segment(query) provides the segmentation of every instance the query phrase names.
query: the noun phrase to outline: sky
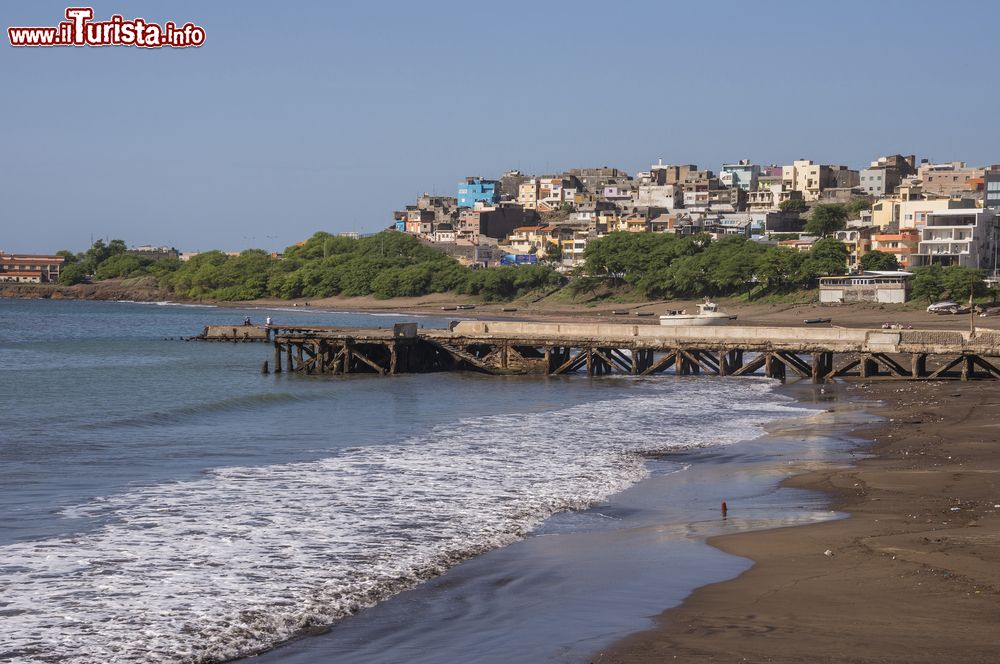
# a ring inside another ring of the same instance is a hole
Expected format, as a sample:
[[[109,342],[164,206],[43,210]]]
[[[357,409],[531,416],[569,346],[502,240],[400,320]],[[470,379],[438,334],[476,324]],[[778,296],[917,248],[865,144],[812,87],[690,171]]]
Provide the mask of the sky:
[[[184,251],[282,249],[320,230],[374,232],[391,225],[393,213],[423,192],[454,195],[459,180],[470,175],[497,177],[510,168],[543,175],[574,167],[611,165],[633,173],[655,163],[694,163],[717,171],[722,163],[748,158],[763,165],[801,158],[861,168],[880,155],[899,153],[979,165],[1000,162],[1000,136],[994,123],[1000,95],[993,48],[1000,7],[994,0],[941,2],[883,0],[711,2],[634,1],[420,2],[93,1],[95,21],[117,14],[154,22],[196,23],[206,29],[205,45],[190,49],[86,48],[12,48],[7,42],[7,26],[57,26],[67,3],[33,0],[0,4],[0,249],[10,252],[82,251],[96,238],[121,238],[131,245],[170,245]]]

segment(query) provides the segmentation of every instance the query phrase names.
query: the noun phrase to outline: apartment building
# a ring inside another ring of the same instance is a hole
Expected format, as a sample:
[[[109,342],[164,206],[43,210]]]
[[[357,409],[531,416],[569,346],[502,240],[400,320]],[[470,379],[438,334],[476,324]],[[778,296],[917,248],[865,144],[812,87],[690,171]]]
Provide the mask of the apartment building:
[[[997,219],[996,213],[989,209],[948,209],[928,213],[924,225],[919,228],[920,237],[916,253],[912,254],[912,267],[922,267],[937,264],[944,266],[959,265],[976,269],[994,269],[996,261]]]
[[[907,229],[896,232],[878,233],[873,235],[871,239],[871,250],[887,253],[894,255],[901,268],[906,270],[912,267],[912,255],[917,252],[920,238],[920,232],[914,229]]]
[[[6,254],[0,251],[0,282],[15,283],[37,283],[58,282],[61,268],[65,262],[65,258],[61,256],[25,254]]]
[[[965,162],[957,161],[943,164],[922,163],[918,169],[917,174],[925,192],[945,196],[957,195],[970,189],[970,180],[984,177],[984,169],[968,167]]]

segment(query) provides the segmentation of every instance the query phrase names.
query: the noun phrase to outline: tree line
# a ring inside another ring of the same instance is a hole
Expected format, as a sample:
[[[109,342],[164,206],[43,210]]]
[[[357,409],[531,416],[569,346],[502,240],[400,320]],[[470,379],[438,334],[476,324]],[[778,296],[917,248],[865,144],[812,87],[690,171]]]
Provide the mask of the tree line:
[[[558,288],[563,278],[547,265],[516,266],[470,269],[444,253],[421,244],[414,236],[388,231],[370,237],[355,239],[318,232],[304,242],[287,248],[280,259],[262,250],[251,249],[234,256],[218,251],[200,253],[187,261],[153,259],[126,253],[125,243],[120,240],[98,241],[84,253],[58,252],[68,259],[59,279],[64,284],[78,283],[92,277],[97,280],[150,276],[181,298],[239,301],[270,297],[289,299],[304,297],[317,298],[341,295],[386,298],[453,292],[480,296],[485,300],[509,300],[536,290]]]
[[[740,295],[751,297],[792,292],[814,287],[819,277],[846,274],[848,253],[844,244],[832,238],[818,239],[807,252],[783,246],[767,246],[737,235],[714,240],[708,234],[685,237],[659,233],[613,233],[587,243],[583,264],[568,280],[546,264],[470,269],[449,256],[405,234],[389,231],[357,240],[319,232],[304,242],[288,248],[280,259],[262,250],[251,249],[234,256],[216,250],[199,254],[187,261],[161,260],[130,254],[121,240],[97,241],[85,253],[58,252],[67,259],[59,280],[65,285],[93,279],[150,277],[180,298],[238,301],[269,297],[285,299],[372,295],[381,299],[451,292],[479,296],[488,301],[506,301],[534,292],[549,292],[567,283],[572,293],[592,291],[601,285],[650,299]],[[922,299],[960,298],[988,293],[980,271],[957,266],[915,269],[912,297]],[[900,267],[892,254],[872,250],[860,258],[861,268],[867,270],[896,270]]]
[[[666,234],[613,233],[588,244],[584,254],[585,261],[578,287],[588,287],[599,281],[614,286],[628,286],[647,298],[691,297],[790,292],[810,287],[818,276],[845,274],[847,267],[847,248],[835,239],[819,239],[808,252],[781,246],[766,246],[741,236],[731,236],[713,240],[707,234],[682,237]]]

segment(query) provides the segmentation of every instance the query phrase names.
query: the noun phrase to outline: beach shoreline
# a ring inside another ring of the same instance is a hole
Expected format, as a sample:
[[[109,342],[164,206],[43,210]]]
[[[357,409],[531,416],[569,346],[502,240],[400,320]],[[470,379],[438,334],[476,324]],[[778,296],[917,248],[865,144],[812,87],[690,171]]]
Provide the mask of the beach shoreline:
[[[1000,556],[1000,457],[994,448],[999,441],[992,408],[1000,404],[1000,387],[994,383],[890,382],[845,385],[847,393],[883,404],[872,409],[884,422],[860,428],[853,434],[870,440],[858,450],[866,456],[849,467],[822,468],[788,478],[782,485],[829,494],[832,508],[850,514],[847,519],[712,538],[709,543],[725,552],[753,559],[754,567],[732,580],[699,588],[678,607],[663,611],[655,628],[629,636],[593,658],[600,663],[691,662],[994,662],[1000,640],[992,624],[1000,608],[1000,593],[995,572]]]
[[[423,316],[529,321],[622,323],[656,325],[658,315],[669,309],[694,309],[699,300],[643,301],[623,302],[610,300],[578,302],[547,298],[509,302],[482,302],[479,298],[448,293],[380,300],[372,296],[282,299],[271,298],[243,301],[194,300],[178,299],[165,290],[130,285],[118,279],[103,282],[70,286],[25,284],[0,286],[0,298],[139,302],[213,306],[232,309],[338,313],[371,313]],[[879,328],[888,323],[921,329],[942,330],[968,330],[970,325],[970,317],[961,315],[934,315],[915,304],[891,305],[864,302],[832,305],[815,302],[747,302],[724,298],[718,301],[726,312],[737,315],[736,325],[755,325],[808,327],[807,320],[830,318],[831,323],[821,323],[821,327]],[[981,329],[1000,329],[1000,317],[977,317],[974,324]],[[460,304],[474,308],[457,309]]]
[[[705,544],[714,535],[726,532],[746,532],[842,518],[817,492],[796,491],[780,482],[791,473],[849,463],[849,449],[858,443],[847,433],[870,419],[866,403],[810,384],[770,387],[795,410],[764,424],[760,435],[732,444],[686,447],[649,456],[650,469],[681,464],[686,470],[664,474],[658,470],[605,502],[585,510],[559,513],[523,540],[469,559],[436,577],[329,626],[320,633],[304,635],[255,656],[255,661],[300,664],[316,661],[387,662],[460,661],[459,651],[485,662],[502,661],[475,649],[480,641],[498,641],[495,624],[503,624],[520,649],[503,651],[510,661],[544,661],[560,652],[561,661],[587,661],[593,652],[648,624],[664,593],[675,605],[698,586],[735,576],[751,564],[746,559],[722,554]],[[566,531],[567,523],[607,523],[608,515],[621,526]],[[719,513],[719,501],[726,499],[736,508],[728,519]],[[475,607],[468,616],[448,613],[451,606]],[[516,597],[496,592],[497,587],[520,587]],[[668,576],[657,573],[665,564],[673,570]],[[596,626],[596,634],[583,628],[581,624]],[[525,613],[532,619],[522,625]]]

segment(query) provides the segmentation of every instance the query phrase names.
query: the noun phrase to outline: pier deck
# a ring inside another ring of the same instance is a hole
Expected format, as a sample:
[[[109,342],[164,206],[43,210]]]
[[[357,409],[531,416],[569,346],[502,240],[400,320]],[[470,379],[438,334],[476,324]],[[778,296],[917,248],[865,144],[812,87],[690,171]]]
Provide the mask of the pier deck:
[[[972,379],[1000,379],[1000,333],[949,331],[728,326],[670,327],[652,325],[465,321],[453,323],[450,329],[420,329],[413,323],[396,325],[391,329],[360,329],[270,326],[274,341],[273,371],[328,374],[373,373],[384,375],[438,371],[467,370],[490,374],[533,374],[556,375],[571,373],[649,375],[666,372],[678,375],[704,374],[722,376],[762,375],[783,380],[791,376],[823,383],[841,378],[909,380]]]

